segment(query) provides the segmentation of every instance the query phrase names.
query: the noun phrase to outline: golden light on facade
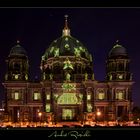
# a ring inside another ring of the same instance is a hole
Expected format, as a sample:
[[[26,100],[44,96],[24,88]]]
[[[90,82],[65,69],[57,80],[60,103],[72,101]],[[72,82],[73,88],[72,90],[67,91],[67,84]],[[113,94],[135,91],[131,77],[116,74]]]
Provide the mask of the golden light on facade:
[[[39,111],[38,116],[41,117],[42,115],[41,111],[40,113]]]
[[[98,110],[96,114],[98,115],[96,116],[101,116],[101,112],[99,111]]]

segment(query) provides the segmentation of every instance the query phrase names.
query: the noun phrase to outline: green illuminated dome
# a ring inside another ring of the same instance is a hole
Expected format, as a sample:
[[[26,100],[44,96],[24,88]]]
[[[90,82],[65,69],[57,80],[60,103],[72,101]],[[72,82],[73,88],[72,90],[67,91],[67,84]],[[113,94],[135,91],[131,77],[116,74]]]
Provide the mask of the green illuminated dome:
[[[27,55],[26,51],[25,50],[22,46],[19,45],[19,41],[17,41],[17,43],[11,50],[9,55],[11,56],[14,55]]]
[[[77,56],[75,55],[79,56],[78,55],[82,57],[88,58],[89,53],[88,53],[87,49],[83,46],[83,44],[76,39],[70,36],[63,36],[59,38],[51,43],[50,47],[46,50],[45,54],[45,58],[46,56],[47,58],[57,56],[57,50],[59,54],[59,56]]]
[[[109,53],[109,57],[111,57],[114,56],[112,57],[119,56],[127,56],[127,51],[126,50],[122,45],[116,44],[111,50]]]
[[[88,51],[80,41],[70,35],[70,29],[68,27],[67,22],[67,18],[65,21],[65,26],[63,30],[62,35],[61,37],[55,40],[51,43],[49,47],[45,52],[44,56],[43,56],[45,60],[51,57],[64,56],[75,56],[79,57],[79,56],[83,58],[89,59],[90,57],[90,55]]]

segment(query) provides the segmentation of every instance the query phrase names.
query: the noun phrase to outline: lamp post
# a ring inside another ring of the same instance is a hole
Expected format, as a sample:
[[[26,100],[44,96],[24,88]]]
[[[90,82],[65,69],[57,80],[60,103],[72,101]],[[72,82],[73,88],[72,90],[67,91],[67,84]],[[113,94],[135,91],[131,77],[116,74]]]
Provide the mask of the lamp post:
[[[101,115],[101,111],[98,110],[96,113],[97,119],[97,123],[99,119],[102,114]]]
[[[42,113],[43,112],[38,112],[38,113],[40,124],[41,125]]]
[[[101,112],[100,111],[96,111],[98,112],[96,113],[98,117],[101,116]]]

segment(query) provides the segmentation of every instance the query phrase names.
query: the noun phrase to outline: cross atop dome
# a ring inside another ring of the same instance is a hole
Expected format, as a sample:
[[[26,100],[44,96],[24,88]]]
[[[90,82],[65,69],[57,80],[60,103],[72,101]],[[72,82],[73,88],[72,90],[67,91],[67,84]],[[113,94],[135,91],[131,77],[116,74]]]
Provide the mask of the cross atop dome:
[[[68,20],[68,15],[63,16],[65,17],[65,23],[64,28],[62,32],[62,36],[70,36],[70,29],[68,27],[68,22],[67,18]]]
[[[119,42],[119,40],[116,40],[116,44],[120,43]]]
[[[19,42],[21,41],[17,40],[17,44],[21,43]]]
[[[67,22],[68,15],[63,16],[65,17],[65,25],[64,29],[68,29],[68,20]]]

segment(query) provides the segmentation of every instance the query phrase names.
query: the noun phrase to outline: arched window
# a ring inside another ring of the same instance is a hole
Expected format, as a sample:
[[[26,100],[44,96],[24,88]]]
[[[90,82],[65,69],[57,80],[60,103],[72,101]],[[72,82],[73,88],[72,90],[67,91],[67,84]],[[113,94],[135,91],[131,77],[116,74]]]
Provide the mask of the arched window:
[[[75,94],[76,93],[63,93],[58,99],[58,104],[78,104],[78,100]]]
[[[118,100],[123,100],[124,98],[124,90],[118,90],[117,89],[115,98]]]
[[[103,89],[99,89],[98,91],[97,89],[96,98],[98,100],[104,100],[105,98],[105,93]]]
[[[41,98],[41,96],[39,92],[35,91],[33,94],[33,100],[40,100]]]

